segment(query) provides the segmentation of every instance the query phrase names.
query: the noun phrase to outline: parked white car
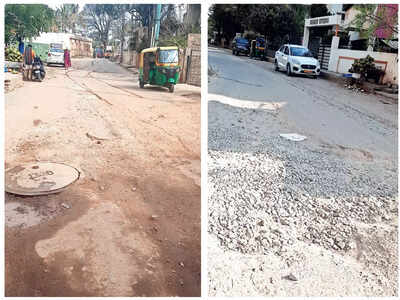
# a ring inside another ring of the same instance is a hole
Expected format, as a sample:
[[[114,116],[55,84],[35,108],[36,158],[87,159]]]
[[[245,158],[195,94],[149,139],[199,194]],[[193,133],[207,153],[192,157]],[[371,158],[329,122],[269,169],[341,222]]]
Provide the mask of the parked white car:
[[[312,52],[308,48],[298,45],[285,44],[276,51],[275,56],[275,71],[285,70],[288,76],[290,76],[293,74],[299,74],[311,76],[315,78],[320,75],[320,71],[321,69],[319,61],[315,58],[313,56]]]
[[[64,65],[64,52],[62,49],[56,48],[50,48],[48,52],[47,63],[48,67],[51,64],[59,64]]]

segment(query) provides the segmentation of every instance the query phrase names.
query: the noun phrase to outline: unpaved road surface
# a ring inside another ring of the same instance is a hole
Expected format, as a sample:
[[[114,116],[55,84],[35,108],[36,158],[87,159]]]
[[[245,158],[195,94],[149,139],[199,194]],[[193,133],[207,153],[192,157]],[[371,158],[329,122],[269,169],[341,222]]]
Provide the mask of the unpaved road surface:
[[[272,64],[233,56],[225,50],[210,48],[209,52],[208,139],[208,223],[208,276],[209,296],[398,296],[398,246],[397,131],[397,105],[384,105],[378,97],[346,90],[338,84],[326,80],[301,77],[287,77],[284,73],[274,72]],[[295,142],[280,137],[280,133],[297,133],[307,137],[305,141]]]
[[[5,289],[8,296],[200,296],[200,88],[178,84],[173,95],[165,89],[149,86],[139,90],[137,75],[103,59],[77,59],[72,62],[74,68],[66,73],[63,68],[47,67],[48,76],[42,83],[26,81],[22,87],[5,95],[5,147],[6,169],[28,162],[37,161],[61,162],[77,168],[81,173],[80,179],[60,194],[35,197],[21,197],[5,193],[6,222],[5,233]]]

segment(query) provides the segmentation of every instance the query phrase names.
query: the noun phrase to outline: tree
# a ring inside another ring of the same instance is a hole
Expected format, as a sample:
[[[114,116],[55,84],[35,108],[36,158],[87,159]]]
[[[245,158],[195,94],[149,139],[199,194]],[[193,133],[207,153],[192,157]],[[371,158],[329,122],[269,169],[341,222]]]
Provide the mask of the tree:
[[[283,4],[279,5],[265,4],[246,4],[244,5],[212,5],[209,12],[209,32],[217,31],[219,36],[225,36],[228,40],[232,40],[236,33],[240,32],[251,31],[255,35],[261,35],[266,37],[268,42],[268,47],[274,49],[284,42],[299,42],[304,26],[304,19],[308,13],[308,8],[304,5],[295,5]]]
[[[156,5],[150,4],[133,4],[135,5],[131,5],[130,14],[135,17],[132,19],[135,21],[139,21],[139,22],[143,27],[147,27],[149,29],[151,24],[152,24],[154,17],[154,6]],[[149,30],[148,29],[147,34],[146,43],[144,47],[146,47],[150,46],[151,35],[151,31]],[[143,44],[139,47],[142,48]]]
[[[79,20],[80,15],[79,14],[79,5],[77,4],[64,4],[57,8],[55,15],[56,15],[56,21],[59,31],[64,32],[70,32],[75,33],[76,27],[76,25]]]
[[[218,35],[217,39],[221,39],[223,35],[227,40],[231,40],[237,32],[242,32],[248,28],[248,24],[249,16],[252,10],[253,5],[221,4],[215,4],[210,7],[209,16],[209,22],[213,24],[214,31],[217,31]]]
[[[160,46],[169,46],[174,45],[180,48],[185,48],[187,44],[188,33],[200,33],[200,4],[190,4],[186,5],[186,13],[182,17],[181,13],[185,6],[170,4],[166,4],[162,5],[161,18],[160,23],[161,23],[159,43]],[[178,12],[180,12],[179,17]]]
[[[46,5],[40,4],[5,4],[5,44],[8,45],[22,39],[30,39],[39,36],[41,32],[49,32],[55,22],[54,11]]]
[[[111,4],[86,4],[83,10],[83,14],[87,23],[88,29],[94,30],[92,36],[98,39],[101,43],[105,49],[108,44],[109,36],[110,31],[112,23],[118,16],[118,12],[115,5]]]
[[[331,14],[328,9],[326,4],[312,4],[310,7],[310,18],[314,18],[318,17],[327,16],[331,15]]]
[[[115,21],[113,25],[115,30],[114,31],[119,38],[120,42],[120,63],[124,62],[123,61],[123,50],[125,42],[126,28],[126,23],[127,15],[130,10],[130,5],[128,4],[115,4],[114,8],[116,15]]]
[[[351,24],[355,29],[357,31],[361,33],[361,35],[367,38],[369,37],[369,43],[373,44],[375,39],[378,38],[389,39],[398,34],[398,13],[397,15],[398,8],[398,4],[384,4],[380,5],[368,4],[364,4],[360,5],[354,5],[354,8],[358,11],[354,19]]]

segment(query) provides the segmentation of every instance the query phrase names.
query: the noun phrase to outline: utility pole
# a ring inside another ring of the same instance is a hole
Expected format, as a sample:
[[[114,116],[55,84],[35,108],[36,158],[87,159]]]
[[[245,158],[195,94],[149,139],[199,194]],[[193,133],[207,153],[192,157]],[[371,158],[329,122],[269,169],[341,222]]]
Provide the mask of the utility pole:
[[[123,63],[123,56],[125,37],[125,23],[126,9],[125,5],[121,5],[121,9],[120,7],[122,13],[121,15],[122,19],[121,30],[121,46],[120,59],[120,63]]]
[[[160,27],[161,9],[161,4],[157,4],[156,7],[156,15],[154,27],[154,43],[153,47],[157,47],[158,46],[159,36]]]

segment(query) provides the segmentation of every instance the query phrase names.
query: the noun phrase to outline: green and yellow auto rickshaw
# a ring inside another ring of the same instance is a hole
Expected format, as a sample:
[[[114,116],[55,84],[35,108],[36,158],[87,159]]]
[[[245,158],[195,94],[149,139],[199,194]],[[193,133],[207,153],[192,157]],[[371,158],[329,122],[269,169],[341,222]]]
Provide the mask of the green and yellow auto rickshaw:
[[[173,46],[169,47],[160,47],[148,48],[141,51],[139,59],[139,82],[140,88],[144,88],[145,84],[167,87],[171,93],[174,91],[174,86],[178,83],[180,70],[179,63],[179,51],[178,47]]]
[[[251,41],[250,56],[250,58],[259,58],[262,60],[264,60],[266,56],[266,46],[265,39],[260,37],[255,38],[257,39]]]

